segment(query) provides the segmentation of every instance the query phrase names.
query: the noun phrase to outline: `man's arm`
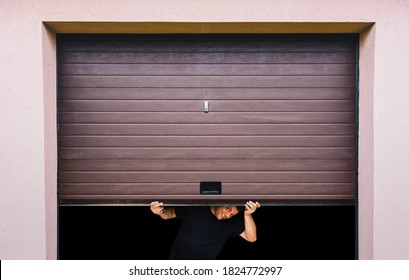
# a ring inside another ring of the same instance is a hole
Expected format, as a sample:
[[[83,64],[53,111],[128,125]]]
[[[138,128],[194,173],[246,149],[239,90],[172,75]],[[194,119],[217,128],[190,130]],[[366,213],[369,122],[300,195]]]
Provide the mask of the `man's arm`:
[[[155,201],[150,203],[150,210],[155,214],[160,216],[161,218],[165,220],[175,218],[176,216],[175,211],[173,207],[168,207],[165,209],[162,202]]]
[[[245,229],[240,235],[241,237],[250,242],[255,242],[257,239],[257,230],[256,225],[252,216],[252,215],[260,205],[258,202],[254,202],[250,201],[246,203],[245,208],[246,208],[244,212],[244,223]]]

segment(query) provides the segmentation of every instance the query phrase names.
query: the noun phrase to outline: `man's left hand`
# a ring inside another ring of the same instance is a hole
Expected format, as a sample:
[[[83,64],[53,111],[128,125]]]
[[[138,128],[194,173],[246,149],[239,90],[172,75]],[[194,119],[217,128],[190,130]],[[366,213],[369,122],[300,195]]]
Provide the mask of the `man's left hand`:
[[[261,207],[260,203],[256,202],[248,201],[245,205],[245,209],[244,214],[250,215],[254,213],[255,212],[257,208]]]

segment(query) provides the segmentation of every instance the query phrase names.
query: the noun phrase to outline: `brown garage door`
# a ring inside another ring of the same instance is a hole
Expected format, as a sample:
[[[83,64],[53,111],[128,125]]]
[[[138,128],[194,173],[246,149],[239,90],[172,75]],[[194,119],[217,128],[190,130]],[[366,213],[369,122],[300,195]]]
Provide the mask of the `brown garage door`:
[[[356,36],[328,36],[216,35],[136,35],[118,36],[58,35],[58,88],[59,200],[61,204],[128,203],[144,204],[156,199],[169,203],[196,203],[241,202],[250,199],[268,203],[350,203],[355,201],[356,177]],[[200,194],[200,181],[220,181],[222,185],[221,194]]]

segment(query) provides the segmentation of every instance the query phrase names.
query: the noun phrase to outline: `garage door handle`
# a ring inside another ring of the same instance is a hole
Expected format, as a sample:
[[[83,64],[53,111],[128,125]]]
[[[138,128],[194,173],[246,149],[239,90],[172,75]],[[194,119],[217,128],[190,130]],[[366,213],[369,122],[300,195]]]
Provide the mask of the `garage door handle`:
[[[204,101],[204,106],[203,111],[206,113],[208,113],[209,109],[208,105],[208,101]]]

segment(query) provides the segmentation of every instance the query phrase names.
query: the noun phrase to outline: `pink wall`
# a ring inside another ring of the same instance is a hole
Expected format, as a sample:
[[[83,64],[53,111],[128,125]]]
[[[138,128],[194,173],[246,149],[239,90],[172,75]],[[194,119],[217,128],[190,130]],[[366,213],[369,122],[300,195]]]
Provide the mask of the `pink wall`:
[[[131,31],[148,32],[216,32],[221,30],[231,32],[356,32],[362,33],[360,69],[359,196],[359,250],[361,259],[409,259],[409,171],[409,150],[406,145],[409,141],[409,77],[408,55],[409,51],[409,0],[351,0],[337,1],[319,0],[315,1],[293,0],[272,1],[264,0],[247,1],[241,0],[182,0],[166,1],[152,0],[82,1],[30,0],[25,1],[1,0],[0,5],[0,67],[0,129],[1,133],[0,152],[2,156],[0,160],[0,259],[56,259],[56,168],[55,91],[55,30],[62,32],[127,32]],[[184,25],[184,23],[234,23],[216,26],[209,24]],[[108,22],[103,27],[91,22]],[[48,22],[51,30],[44,27],[43,22]],[[177,23],[160,25],[154,22]],[[117,22],[135,23],[122,25]],[[78,25],[74,22],[89,22]],[[303,23],[322,23],[316,25]],[[371,28],[368,23],[375,23]]]

